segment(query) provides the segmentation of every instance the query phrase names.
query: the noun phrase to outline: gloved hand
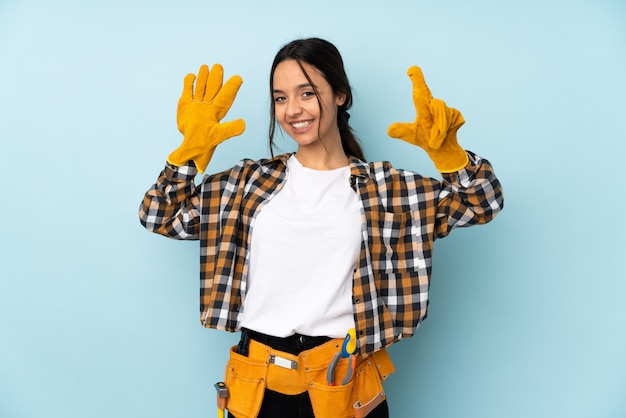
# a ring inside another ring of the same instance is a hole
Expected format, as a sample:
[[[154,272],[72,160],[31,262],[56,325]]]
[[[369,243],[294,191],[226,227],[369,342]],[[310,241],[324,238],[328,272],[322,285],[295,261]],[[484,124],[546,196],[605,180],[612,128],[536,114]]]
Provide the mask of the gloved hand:
[[[184,136],[182,144],[170,154],[167,160],[170,164],[180,166],[192,159],[198,169],[202,174],[207,166],[217,145],[229,138],[242,134],[245,129],[245,122],[241,119],[223,123],[219,122],[226,114],[232,105],[238,90],[243,82],[240,76],[232,76],[222,87],[223,77],[223,69],[221,65],[215,63],[210,72],[207,65],[202,65],[199,70],[194,90],[195,74],[189,74],[185,77],[183,91],[178,104],[177,117],[178,129]]]
[[[442,100],[434,98],[425,82],[421,69],[414,65],[407,72],[413,83],[413,100],[417,113],[416,121],[412,123],[394,123],[388,127],[388,135],[394,138],[400,139],[422,148],[426,151],[438,170],[443,173],[455,172],[465,167],[469,160],[467,153],[459,146],[456,136],[457,131],[465,122],[460,112],[456,109],[447,107]]]

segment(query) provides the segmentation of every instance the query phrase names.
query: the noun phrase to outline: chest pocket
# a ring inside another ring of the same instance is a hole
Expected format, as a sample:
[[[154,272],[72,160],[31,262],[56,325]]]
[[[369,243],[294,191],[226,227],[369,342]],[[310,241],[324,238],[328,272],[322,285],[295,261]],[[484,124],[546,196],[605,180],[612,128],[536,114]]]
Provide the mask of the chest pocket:
[[[380,272],[389,273],[402,272],[413,267],[413,261],[416,251],[416,233],[418,228],[414,225],[414,220],[411,212],[402,212],[396,213],[380,211],[382,212],[372,213],[371,248],[372,260],[374,263],[374,268]]]

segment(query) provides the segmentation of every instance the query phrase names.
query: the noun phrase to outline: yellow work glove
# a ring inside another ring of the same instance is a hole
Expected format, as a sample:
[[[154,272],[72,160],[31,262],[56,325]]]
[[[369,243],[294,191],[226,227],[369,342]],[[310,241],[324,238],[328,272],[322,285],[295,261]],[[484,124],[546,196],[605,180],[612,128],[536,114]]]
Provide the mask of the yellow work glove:
[[[229,110],[242,83],[241,76],[233,76],[222,85],[223,79],[223,69],[221,65],[215,64],[209,73],[208,65],[202,65],[199,70],[197,80],[195,74],[189,74],[185,77],[183,92],[178,103],[177,118],[178,128],[184,137],[182,144],[170,154],[167,160],[170,164],[178,166],[186,164],[189,160],[193,160],[198,170],[203,173],[207,166],[217,145],[234,136],[241,135],[245,129],[245,122],[241,119],[223,123],[219,123]]]
[[[434,163],[439,172],[446,173],[455,172],[465,167],[469,160],[467,153],[459,146],[456,136],[457,131],[465,122],[460,112],[456,109],[447,107],[444,101],[433,97],[424,79],[421,69],[414,65],[407,72],[413,84],[413,100],[417,113],[416,121],[412,123],[394,123],[388,127],[388,136],[400,139],[424,149]]]

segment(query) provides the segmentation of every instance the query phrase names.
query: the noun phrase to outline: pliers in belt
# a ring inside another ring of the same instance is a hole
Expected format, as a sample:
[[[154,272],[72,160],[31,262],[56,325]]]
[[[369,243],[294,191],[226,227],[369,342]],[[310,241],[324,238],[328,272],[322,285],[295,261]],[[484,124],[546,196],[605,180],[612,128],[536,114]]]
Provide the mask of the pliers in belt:
[[[327,374],[327,382],[329,386],[335,386],[335,372],[340,359],[345,358],[349,358],[348,369],[340,385],[346,385],[353,377],[356,364],[356,357],[354,354],[356,351],[356,333],[354,328],[351,328],[348,332],[343,342],[341,351],[336,353],[330,363]]]

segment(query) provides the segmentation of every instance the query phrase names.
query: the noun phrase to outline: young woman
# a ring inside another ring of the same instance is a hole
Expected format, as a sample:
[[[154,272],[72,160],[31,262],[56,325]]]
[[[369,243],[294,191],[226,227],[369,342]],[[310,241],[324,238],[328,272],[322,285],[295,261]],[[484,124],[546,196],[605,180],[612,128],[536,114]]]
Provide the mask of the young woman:
[[[197,171],[204,171],[217,144],[244,131],[243,120],[220,123],[232,104],[242,80],[235,75],[222,85],[223,71],[220,65],[201,67],[198,76],[187,75],[178,109],[178,126],[185,140],[170,156],[156,183],[147,191],[140,209],[140,221],[149,230],[175,239],[199,239],[201,247],[201,321],[205,327],[241,332],[241,342],[231,350],[225,381],[228,413],[238,417],[387,417],[388,410],[382,383],[394,369],[385,348],[403,338],[410,337],[426,316],[434,239],[446,236],[453,228],[489,222],[503,207],[502,189],[488,161],[459,147],[455,134],[464,121],[459,111],[432,97],[418,66],[409,69],[417,115],[414,123],[395,123],[389,127],[389,135],[424,148],[442,174],[441,181],[394,168],[389,163],[367,163],[348,121],[353,98],[340,54],[331,43],[317,38],[294,40],[277,53],[270,74],[271,111],[270,146],[278,128],[290,136],[297,144],[297,152],[255,161],[245,159],[225,172],[206,176],[198,186],[193,182]]]

